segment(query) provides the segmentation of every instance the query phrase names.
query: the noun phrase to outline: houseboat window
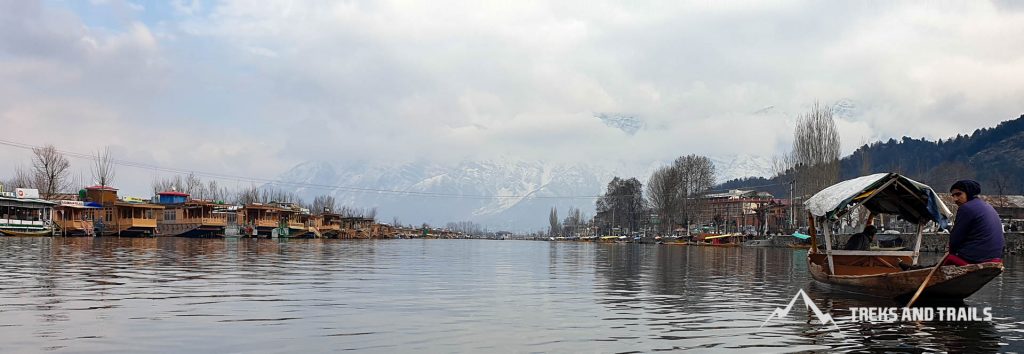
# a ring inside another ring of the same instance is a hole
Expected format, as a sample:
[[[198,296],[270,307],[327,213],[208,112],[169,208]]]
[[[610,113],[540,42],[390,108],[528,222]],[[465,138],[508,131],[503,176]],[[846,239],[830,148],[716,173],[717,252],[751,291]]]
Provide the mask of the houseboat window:
[[[151,209],[147,209],[146,212],[146,219],[154,219],[153,212]]]
[[[111,208],[106,208],[104,209],[105,213],[105,221],[107,222],[111,222],[113,218],[113,212]]]

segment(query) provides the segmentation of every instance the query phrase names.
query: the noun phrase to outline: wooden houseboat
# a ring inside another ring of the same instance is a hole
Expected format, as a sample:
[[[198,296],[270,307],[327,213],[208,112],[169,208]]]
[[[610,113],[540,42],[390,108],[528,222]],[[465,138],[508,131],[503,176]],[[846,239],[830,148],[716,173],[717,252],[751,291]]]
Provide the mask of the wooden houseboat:
[[[279,237],[301,238],[318,236],[319,230],[313,228],[310,219],[310,215],[308,209],[303,208],[293,203],[270,203],[280,208],[281,222],[282,228],[278,232]]]
[[[341,215],[328,212],[325,212],[318,215],[319,217],[314,219],[314,225],[322,236],[328,238],[341,238],[342,228],[342,224]]]
[[[352,238],[367,239],[373,237],[373,229],[374,219],[372,218],[358,217],[341,217],[342,231],[342,238]]]
[[[0,234],[8,236],[49,236],[53,234],[51,215],[55,203],[39,199],[38,190],[17,188],[14,192],[0,192]]]
[[[812,278],[819,282],[862,293],[904,300],[910,297],[923,285],[922,300],[959,301],[969,296],[1003,272],[1002,262],[991,262],[961,266],[951,265],[921,269],[903,270],[899,263],[909,265],[918,263],[923,230],[931,222],[945,229],[952,214],[931,187],[895,173],[881,173],[844,181],[823,190],[804,202],[810,215],[812,245],[808,254],[808,268]],[[831,225],[860,207],[878,215],[898,215],[901,219],[917,225],[917,236],[911,251],[872,251],[842,250],[833,244]],[[823,229],[824,251],[817,247],[815,225]]]
[[[96,211],[101,209],[100,205],[93,203],[86,203],[82,201],[62,200],[54,208],[52,219],[56,227],[56,234],[63,236],[96,236],[96,231],[94,221],[96,215]]]
[[[157,220],[159,235],[164,236],[203,237],[223,237],[228,223],[228,213],[218,212],[218,209],[223,209],[223,205],[207,201],[189,199],[189,194],[175,191],[158,192],[158,203],[164,207]]]
[[[253,237],[271,237],[275,234],[274,230],[280,226],[282,209],[275,205],[256,203],[244,205],[242,212],[244,216],[243,225],[243,235]]]
[[[86,202],[97,203],[100,207],[96,212],[93,224],[99,235],[137,236],[152,236],[157,235],[157,215],[163,211],[164,206],[148,203],[141,199],[126,197],[118,200],[117,189],[107,186],[93,186],[85,188]]]

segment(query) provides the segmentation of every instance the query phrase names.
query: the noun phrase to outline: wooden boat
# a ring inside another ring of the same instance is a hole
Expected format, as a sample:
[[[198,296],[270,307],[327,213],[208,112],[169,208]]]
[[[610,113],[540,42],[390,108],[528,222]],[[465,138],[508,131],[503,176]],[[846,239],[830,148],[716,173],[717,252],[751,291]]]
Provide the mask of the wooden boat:
[[[824,232],[825,250],[813,246],[808,253],[808,268],[814,280],[841,288],[867,294],[903,300],[910,297],[922,285],[932,267],[903,271],[899,264],[917,264],[920,253],[922,231],[927,224],[934,223],[945,229],[952,214],[930,187],[895,173],[881,173],[844,181],[825,189],[808,199],[805,204],[809,213],[811,244],[816,245],[815,224],[821,224]],[[918,225],[916,239],[911,251],[894,250],[864,251],[834,249],[830,225],[858,208],[864,208],[876,214],[892,214]],[[929,280],[921,296],[921,300],[940,301],[958,301],[970,296],[1002,272],[1004,266],[1000,263],[983,263],[964,266],[941,266]]]
[[[739,247],[740,243],[739,239],[742,238],[742,234],[736,233],[730,233],[728,234],[722,234],[718,235],[710,234],[702,234],[695,237],[697,244],[703,246],[726,247]]]
[[[911,257],[901,256],[879,256],[837,257],[833,260],[836,271],[834,276],[830,273],[826,254],[816,253],[809,257],[809,271],[815,280],[849,290],[876,296],[904,300],[913,295],[931,270],[931,267],[907,271],[902,271],[898,264],[902,261],[909,264]],[[929,285],[922,293],[922,299],[941,300],[961,300],[971,295],[997,276],[1003,272],[1002,263],[982,263],[963,266],[943,266],[929,279]]]
[[[6,236],[21,237],[31,237],[52,236],[52,230],[30,231],[19,231],[4,229],[0,229],[0,233]]]

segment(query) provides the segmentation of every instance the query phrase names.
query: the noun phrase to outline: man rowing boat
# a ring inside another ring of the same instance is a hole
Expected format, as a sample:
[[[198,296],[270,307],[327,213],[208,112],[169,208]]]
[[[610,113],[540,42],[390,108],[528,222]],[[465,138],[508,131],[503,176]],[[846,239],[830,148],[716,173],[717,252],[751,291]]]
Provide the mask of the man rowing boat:
[[[1004,251],[1005,243],[1001,220],[993,207],[977,197],[981,192],[980,184],[972,180],[961,180],[951,186],[950,191],[954,201],[959,207],[956,213],[955,223],[950,233],[949,254],[944,264],[961,266],[971,264],[990,262],[1000,262]]]

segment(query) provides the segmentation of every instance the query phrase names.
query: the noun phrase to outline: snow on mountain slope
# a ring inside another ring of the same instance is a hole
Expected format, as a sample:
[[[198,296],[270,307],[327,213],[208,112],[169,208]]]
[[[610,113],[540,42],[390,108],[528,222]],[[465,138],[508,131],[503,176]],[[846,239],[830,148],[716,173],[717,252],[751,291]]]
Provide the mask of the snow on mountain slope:
[[[608,182],[614,177],[637,177],[644,184],[655,165],[633,169],[622,166],[601,166],[582,164],[562,164],[538,161],[494,160],[490,161],[467,161],[451,164],[420,162],[396,164],[355,162],[337,164],[319,161],[301,163],[279,176],[279,180],[293,183],[282,186],[308,201],[321,194],[333,195],[340,204],[362,208],[377,207],[379,220],[389,222],[396,218],[403,223],[440,225],[452,221],[471,220],[495,229],[526,231],[546,228],[549,209],[556,206],[562,216],[571,207],[580,208],[585,214],[593,215],[596,197],[602,194]],[[770,175],[770,160],[753,156],[737,155],[713,160],[719,172],[719,181],[740,177]]]

